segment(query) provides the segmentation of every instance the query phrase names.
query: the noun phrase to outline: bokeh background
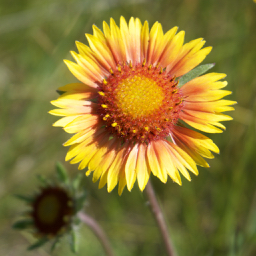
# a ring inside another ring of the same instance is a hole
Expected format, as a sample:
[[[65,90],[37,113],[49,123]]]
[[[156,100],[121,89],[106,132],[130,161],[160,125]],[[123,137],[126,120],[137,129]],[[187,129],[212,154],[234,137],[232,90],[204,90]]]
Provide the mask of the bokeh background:
[[[227,129],[223,134],[210,135],[220,148],[221,154],[209,161],[211,169],[199,168],[200,175],[189,182],[184,179],[182,188],[169,180],[165,185],[153,177],[152,181],[162,206],[174,244],[179,256],[203,255],[208,256],[256,256],[256,154],[255,150],[256,108],[256,3],[252,0],[171,0],[128,0],[124,1],[112,0],[1,0],[0,5],[0,132],[0,255],[11,256],[36,255],[40,256],[53,255],[70,255],[67,240],[64,239],[60,246],[51,255],[47,246],[33,252],[27,252],[26,247],[36,240],[27,232],[18,232],[11,229],[12,224],[27,207],[15,198],[13,194],[31,194],[38,188],[36,174],[53,175],[55,162],[64,160],[67,149],[61,145],[70,136],[59,128],[51,127],[57,118],[46,113],[52,108],[49,102],[57,97],[56,89],[61,86],[76,81],[63,63],[63,58],[72,59],[69,50],[75,50],[75,40],[87,43],[83,33],[92,33],[92,23],[102,29],[102,20],[108,21],[112,17],[119,23],[120,14],[128,19],[132,16],[149,21],[151,27],[156,20],[162,23],[165,32],[175,25],[186,32],[186,42],[199,37],[204,37],[213,50],[204,63],[216,63],[212,71],[226,73],[229,84],[226,89],[234,91],[227,99],[237,100],[236,111],[230,113],[234,120],[226,123]],[[84,187],[88,192],[87,213],[96,218],[108,234],[116,254],[124,256],[165,255],[164,248],[152,215],[145,201],[144,194],[140,192],[137,183],[131,193],[126,190],[120,198],[115,190],[109,194],[105,188],[98,190],[98,183],[94,184],[90,178],[84,178]],[[83,227],[79,230],[80,252],[76,255],[105,255],[101,246],[89,228]],[[79,172],[76,166],[64,163],[72,177]]]

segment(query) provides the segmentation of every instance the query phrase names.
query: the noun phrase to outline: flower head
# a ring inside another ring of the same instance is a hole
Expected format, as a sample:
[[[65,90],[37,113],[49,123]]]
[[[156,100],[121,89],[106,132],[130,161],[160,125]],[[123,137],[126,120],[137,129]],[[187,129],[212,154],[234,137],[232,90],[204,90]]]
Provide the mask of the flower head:
[[[77,63],[65,60],[68,67],[75,77],[83,83],[69,84],[58,89],[64,93],[56,100],[51,103],[60,108],[49,111],[52,115],[65,116],[53,125],[63,127],[66,132],[76,134],[63,145],[71,146],[65,158],[73,163],[80,163],[78,170],[88,167],[87,176],[93,171],[93,182],[100,179],[99,188],[103,187],[106,183],[109,192],[119,183],[118,193],[121,194],[125,186],[131,191],[136,179],[141,190],[145,188],[151,172],[165,183],[168,176],[175,182],[181,185],[180,173],[190,181],[190,176],[188,170],[197,175],[198,171],[196,165],[209,166],[203,157],[208,158],[213,158],[212,152],[219,153],[218,147],[207,137],[183,125],[181,120],[192,127],[205,132],[214,133],[220,133],[225,128],[219,121],[232,120],[221,112],[233,110],[230,106],[236,102],[220,99],[231,93],[220,89],[227,85],[227,81],[218,81],[224,78],[226,74],[211,73],[197,77],[187,82],[181,87],[179,83],[182,77],[201,63],[211,50],[211,47],[202,48],[205,42],[201,37],[183,45],[185,31],[177,32],[176,26],[164,34],[160,23],[156,22],[150,30],[147,21],[142,25],[139,19],[131,18],[128,24],[122,16],[119,28],[112,18],[109,25],[103,21],[103,32],[93,25],[93,35],[86,34],[89,46],[76,42],[79,53],[71,52]]]
[[[74,252],[76,251],[75,236],[75,226],[80,222],[77,216],[77,212],[84,206],[86,196],[85,191],[81,192],[78,192],[78,187],[82,176],[78,176],[71,182],[67,176],[66,171],[62,165],[58,162],[57,167],[58,181],[47,180],[39,176],[41,183],[39,190],[35,195],[30,197],[18,196],[21,199],[25,200],[29,205],[29,209],[26,213],[27,218],[18,221],[12,226],[17,229],[29,229],[38,240],[32,245],[27,249],[31,250],[39,247],[51,240],[53,241],[52,250],[54,248],[64,234],[69,234],[71,237],[71,248]]]

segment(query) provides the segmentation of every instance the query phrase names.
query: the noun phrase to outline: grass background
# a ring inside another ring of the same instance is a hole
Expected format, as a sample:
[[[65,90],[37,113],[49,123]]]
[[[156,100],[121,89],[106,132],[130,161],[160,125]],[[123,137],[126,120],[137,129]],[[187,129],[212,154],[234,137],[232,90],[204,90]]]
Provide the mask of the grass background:
[[[108,21],[112,17],[119,23],[120,14],[128,19],[132,16],[149,21],[151,27],[156,20],[162,23],[165,32],[175,25],[186,32],[186,42],[199,37],[204,37],[213,50],[204,63],[217,63],[212,71],[226,73],[229,84],[227,88],[234,93],[226,98],[238,101],[235,112],[230,113],[234,120],[226,123],[227,129],[223,134],[210,135],[220,148],[221,154],[209,162],[212,168],[206,169],[199,167],[200,175],[189,182],[184,179],[182,188],[168,180],[167,184],[163,184],[153,177],[152,180],[163,209],[175,247],[180,256],[200,255],[211,256],[256,256],[256,181],[255,140],[256,82],[255,70],[256,56],[256,4],[251,0],[238,1],[206,0],[135,0],[120,1],[116,0],[18,0],[1,0],[0,7],[0,130],[1,137],[0,170],[0,255],[36,255],[40,256],[51,255],[47,246],[33,252],[27,252],[25,248],[35,240],[29,233],[13,231],[10,227],[26,207],[13,194],[30,194],[36,190],[38,184],[36,174],[52,175],[56,161],[64,162],[64,158],[67,151],[61,144],[70,137],[63,131],[50,125],[58,119],[46,113],[52,108],[49,101],[57,98],[56,89],[65,84],[76,81],[63,63],[64,58],[72,59],[69,50],[75,50],[75,40],[87,43],[83,33],[92,33],[91,25],[95,24],[102,29],[102,20]],[[106,188],[99,190],[90,178],[84,178],[84,186],[89,193],[86,211],[98,220],[108,234],[116,254],[124,256],[165,255],[161,239],[143,195],[136,185],[130,194],[126,189],[120,198],[115,190],[108,195]],[[103,249],[92,232],[85,226],[79,230],[80,252],[76,255],[103,255]],[[67,242],[65,239],[52,255],[69,255]],[[71,176],[78,173],[76,166],[65,163]]]

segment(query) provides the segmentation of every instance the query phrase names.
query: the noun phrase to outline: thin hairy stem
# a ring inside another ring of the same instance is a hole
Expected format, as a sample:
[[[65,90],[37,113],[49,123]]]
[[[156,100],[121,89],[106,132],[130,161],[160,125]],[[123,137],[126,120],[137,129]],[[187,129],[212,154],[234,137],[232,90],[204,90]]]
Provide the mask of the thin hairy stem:
[[[155,219],[164,242],[167,253],[168,256],[177,256],[174,250],[167,227],[163,214],[157,200],[153,187],[150,181],[150,179],[145,189],[146,194],[149,201],[149,203],[150,207]]]
[[[95,234],[101,243],[104,249],[107,256],[114,256],[114,254],[108,238],[103,230],[100,226],[96,221],[96,220],[82,212],[79,212],[78,215],[81,221],[91,228],[91,229]]]

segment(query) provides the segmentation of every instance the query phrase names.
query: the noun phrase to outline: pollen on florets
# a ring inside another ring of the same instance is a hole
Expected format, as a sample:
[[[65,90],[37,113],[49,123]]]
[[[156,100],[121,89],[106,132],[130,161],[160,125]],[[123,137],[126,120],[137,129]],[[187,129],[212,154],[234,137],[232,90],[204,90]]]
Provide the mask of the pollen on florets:
[[[175,79],[175,77],[171,77],[160,67],[149,65],[144,63],[133,66],[131,63],[120,65],[114,73],[111,69],[111,74],[108,78],[104,79],[100,85],[99,98],[99,107],[98,109],[100,116],[105,123],[105,127],[110,133],[115,135],[124,139],[143,143],[147,143],[153,140],[161,139],[168,136],[173,125],[177,123],[182,105],[183,98],[177,86],[178,83]]]

